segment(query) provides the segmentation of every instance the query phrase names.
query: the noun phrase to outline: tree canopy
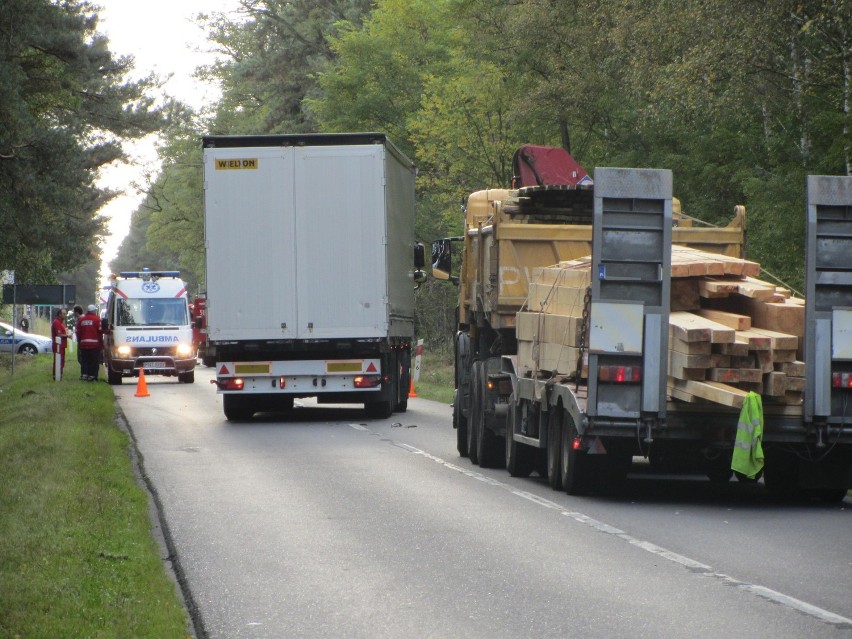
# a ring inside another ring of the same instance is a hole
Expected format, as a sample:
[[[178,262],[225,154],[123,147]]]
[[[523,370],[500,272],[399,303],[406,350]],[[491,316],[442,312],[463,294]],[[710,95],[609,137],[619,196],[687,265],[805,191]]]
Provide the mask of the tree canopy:
[[[673,169],[676,193],[689,214],[711,224],[726,224],[736,204],[746,204],[749,223],[749,257],[798,288],[802,282],[805,175],[812,174],[848,175],[852,169],[850,118],[852,0],[616,0],[606,3],[582,0],[569,4],[549,0],[240,0],[240,15],[202,15],[213,48],[223,54],[218,63],[199,72],[222,83],[222,98],[201,115],[173,109],[162,147],[162,165],[117,260],[171,261],[204,285],[200,136],[206,134],[246,134],[380,130],[386,133],[419,166],[417,236],[424,241],[459,231],[461,198],[476,189],[508,185],[512,153],[522,142],[564,146],[591,172],[595,166],[631,166]],[[121,154],[115,140],[144,130],[155,114],[139,85],[117,82],[126,60],[113,61],[95,30],[96,16],[85,3],[12,0],[0,9],[0,27],[9,32],[2,46],[14,64],[3,66],[0,91],[13,92],[0,111],[0,168],[13,156],[51,148],[51,157],[3,170],[3,225],[23,220],[8,213],[23,206],[45,218],[84,213],[75,223],[76,235],[51,236],[48,223],[28,241],[0,239],[4,263],[62,257],[86,244],[80,237],[100,232],[94,212],[105,194],[92,189],[91,170]],[[51,55],[39,40],[60,32],[77,57]],[[97,59],[104,74],[86,84],[76,74],[94,66]],[[10,20],[31,4],[38,7],[13,31]],[[28,198],[36,181],[59,171],[62,179],[45,180],[36,197]],[[105,95],[97,109],[86,97],[95,90]]]
[[[0,4],[0,229],[0,270],[15,270],[18,282],[53,283],[59,274],[100,260],[100,239],[106,234],[105,222],[96,212],[115,194],[96,185],[99,168],[123,159],[122,141],[137,138],[161,128],[163,114],[144,90],[156,84],[153,76],[132,82],[125,79],[133,63],[132,58],[112,56],[107,39],[97,32],[97,14],[94,6],[84,1],[7,0]],[[96,282],[88,282],[93,296]]]

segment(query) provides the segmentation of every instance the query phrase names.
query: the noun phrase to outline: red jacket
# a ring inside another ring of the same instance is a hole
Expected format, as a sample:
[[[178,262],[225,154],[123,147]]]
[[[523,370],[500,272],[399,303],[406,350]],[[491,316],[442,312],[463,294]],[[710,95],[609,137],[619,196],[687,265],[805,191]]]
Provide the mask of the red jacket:
[[[57,353],[65,350],[67,343],[67,333],[64,319],[56,317],[51,324],[51,334],[53,345],[52,352]],[[57,346],[56,339],[57,336],[61,337],[61,344]]]
[[[78,319],[76,329],[79,348],[84,350],[99,349],[103,347],[103,339],[100,320],[96,314],[89,312],[82,316]]]

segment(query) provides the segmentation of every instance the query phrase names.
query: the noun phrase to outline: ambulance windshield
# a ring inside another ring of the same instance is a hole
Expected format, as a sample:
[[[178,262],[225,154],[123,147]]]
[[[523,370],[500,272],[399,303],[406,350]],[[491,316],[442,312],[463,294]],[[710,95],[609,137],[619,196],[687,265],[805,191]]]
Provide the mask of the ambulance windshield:
[[[136,326],[141,325],[152,326],[177,326],[189,324],[187,303],[185,298],[150,298],[146,299],[132,298],[121,298],[117,300],[116,319],[116,326]]]

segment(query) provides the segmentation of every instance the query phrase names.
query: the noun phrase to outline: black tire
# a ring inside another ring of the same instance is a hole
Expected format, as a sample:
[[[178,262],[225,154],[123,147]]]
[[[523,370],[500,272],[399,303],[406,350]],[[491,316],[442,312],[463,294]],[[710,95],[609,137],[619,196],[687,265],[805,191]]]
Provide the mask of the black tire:
[[[181,383],[191,384],[194,383],[194,370],[184,373],[178,373],[178,381]]]
[[[211,357],[202,357],[202,362],[204,366],[209,368],[215,366],[215,359]]]
[[[481,401],[481,394],[480,381],[482,370],[482,361],[477,361],[473,363],[471,370],[470,389],[470,403],[468,423],[468,435],[467,439],[468,449],[468,454],[471,464],[479,465],[478,448],[478,434],[477,430],[480,423]]]
[[[591,465],[586,452],[574,448],[574,441],[579,437],[577,429],[573,419],[568,413],[564,411],[562,446],[562,487],[568,495],[584,495],[589,491]]]
[[[122,385],[122,377],[121,373],[115,372],[111,368],[107,367],[107,380],[109,385]]]
[[[533,471],[535,467],[535,455],[537,450],[514,441],[513,434],[517,429],[518,421],[521,417],[521,407],[515,402],[513,394],[509,401],[509,410],[505,440],[506,469],[512,477],[528,477]]]
[[[223,402],[224,414],[229,421],[246,421],[252,418],[255,412],[250,403],[250,398],[234,396],[235,395],[223,395]]]
[[[461,406],[459,405],[460,399],[459,389],[457,388],[454,393],[453,410],[453,425],[456,430],[457,444],[457,449],[460,457],[468,457],[468,426],[467,419],[463,414]]]
[[[38,349],[34,345],[30,344],[23,344],[18,350],[18,354],[29,356],[35,355],[38,353]]]
[[[505,445],[499,436],[486,426],[486,413],[484,406],[487,395],[487,376],[485,372],[485,364],[483,363],[480,378],[480,405],[479,420],[476,427],[477,435],[477,455],[480,467],[487,468],[505,467]]]
[[[369,402],[364,404],[365,413],[368,418],[375,419],[388,419],[392,414],[391,401],[378,401],[376,402]]]
[[[552,489],[559,490],[563,489],[562,478],[562,461],[563,419],[561,406],[550,407],[548,415],[547,452],[547,470],[548,482]]]

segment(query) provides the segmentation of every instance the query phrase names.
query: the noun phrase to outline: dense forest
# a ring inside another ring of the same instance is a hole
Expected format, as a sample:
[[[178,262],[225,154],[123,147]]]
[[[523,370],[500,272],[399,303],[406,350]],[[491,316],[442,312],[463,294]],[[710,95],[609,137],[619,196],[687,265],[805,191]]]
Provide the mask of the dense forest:
[[[120,155],[120,142],[156,128],[162,132],[162,168],[149,187],[146,202],[134,213],[131,231],[112,266],[118,270],[154,264],[180,268],[199,290],[204,289],[200,135],[216,134],[383,131],[418,165],[417,237],[425,243],[461,229],[460,203],[470,191],[509,184],[513,151],[524,142],[566,147],[590,172],[597,166],[669,168],[685,212],[707,224],[725,225],[737,203],[748,207],[748,258],[759,261],[770,275],[801,291],[807,174],[852,175],[852,0],[615,0],[611,2],[538,0],[241,0],[237,14],[199,16],[221,61],[198,75],[221,83],[222,99],[201,114],[173,102],[156,108],[145,97],[155,81],[124,83],[122,73],[131,60],[114,60],[97,32],[96,9],[83,1],[7,0],[0,9],[1,54],[0,93],[0,270],[15,268],[41,278],[76,269],[90,262],[104,223],[95,212],[109,195],[92,186],[98,167]],[[453,305],[445,283],[431,282],[418,291],[420,332],[439,333],[430,310]]]

